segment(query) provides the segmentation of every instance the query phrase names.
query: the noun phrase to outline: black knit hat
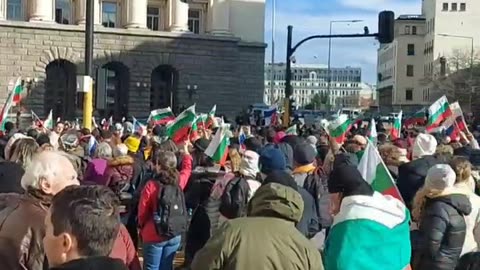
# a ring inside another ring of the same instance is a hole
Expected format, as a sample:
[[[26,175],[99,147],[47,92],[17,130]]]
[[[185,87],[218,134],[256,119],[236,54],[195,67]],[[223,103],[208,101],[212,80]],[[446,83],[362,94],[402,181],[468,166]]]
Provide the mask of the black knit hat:
[[[209,140],[204,138],[199,138],[201,139],[196,140],[193,144],[195,148],[196,149],[202,152],[203,152],[207,149],[210,142]]]
[[[330,193],[343,193],[343,196],[362,195],[373,195],[373,189],[363,178],[356,166],[353,166],[350,162],[348,156],[341,155],[337,155],[333,169],[328,180],[328,189]]]
[[[246,150],[250,150],[258,153],[259,155],[263,146],[260,140],[254,137],[249,137],[251,138],[247,138],[244,143],[246,148]]]
[[[264,185],[271,183],[277,183],[292,188],[297,191],[298,187],[294,179],[290,174],[285,171],[281,171],[277,170],[270,173],[269,173],[265,180],[261,184]]]
[[[300,165],[306,165],[314,162],[316,157],[316,151],[312,145],[304,143],[300,144],[299,144],[295,147],[293,155],[295,162]]]

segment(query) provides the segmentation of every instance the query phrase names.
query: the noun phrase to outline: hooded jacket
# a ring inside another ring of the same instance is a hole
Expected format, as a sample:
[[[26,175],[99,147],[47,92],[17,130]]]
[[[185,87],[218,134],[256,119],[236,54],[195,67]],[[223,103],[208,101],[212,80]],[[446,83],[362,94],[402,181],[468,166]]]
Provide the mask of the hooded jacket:
[[[418,255],[414,263],[414,269],[445,270],[449,270],[454,269],[461,254],[466,234],[466,227],[465,216],[470,214],[472,208],[469,200],[464,194],[452,194],[444,196],[438,197],[431,199],[427,199],[420,222],[420,231],[423,237],[423,243]]]
[[[303,210],[303,201],[299,193],[289,187],[275,183],[270,183],[259,188],[250,202],[248,212],[248,217],[235,219],[225,222],[217,233],[212,236],[204,247],[197,254],[192,264],[191,270],[211,270],[215,269],[228,270],[259,269],[266,270],[307,270],[311,269],[319,270],[323,269],[320,253],[295,227],[295,223],[300,220]]]
[[[108,166],[105,173],[106,177],[106,185],[112,189],[115,193],[126,192],[129,188],[131,183],[134,175],[134,162],[135,162],[133,158],[129,156],[121,156],[108,161]]]

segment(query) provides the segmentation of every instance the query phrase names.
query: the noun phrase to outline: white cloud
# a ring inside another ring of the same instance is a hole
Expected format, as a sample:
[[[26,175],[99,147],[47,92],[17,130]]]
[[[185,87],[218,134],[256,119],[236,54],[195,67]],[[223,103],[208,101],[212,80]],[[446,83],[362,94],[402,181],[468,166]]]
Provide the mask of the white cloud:
[[[345,7],[367,11],[373,11],[378,12],[384,10],[390,10],[394,11],[397,15],[404,14],[421,14],[421,1],[417,0],[414,1],[410,0],[339,0],[340,4]]]

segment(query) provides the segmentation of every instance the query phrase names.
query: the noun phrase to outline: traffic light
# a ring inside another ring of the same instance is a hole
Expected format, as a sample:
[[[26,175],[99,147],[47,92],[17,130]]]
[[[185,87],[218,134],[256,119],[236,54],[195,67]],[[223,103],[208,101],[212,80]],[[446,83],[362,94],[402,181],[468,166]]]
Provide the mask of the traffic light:
[[[291,116],[293,116],[296,109],[296,104],[294,99],[292,98],[290,98],[290,103],[289,101],[290,106],[290,110]]]
[[[393,11],[383,11],[379,13],[378,28],[378,40],[381,44],[390,43],[394,40],[394,26],[395,20],[394,16],[395,16]]]

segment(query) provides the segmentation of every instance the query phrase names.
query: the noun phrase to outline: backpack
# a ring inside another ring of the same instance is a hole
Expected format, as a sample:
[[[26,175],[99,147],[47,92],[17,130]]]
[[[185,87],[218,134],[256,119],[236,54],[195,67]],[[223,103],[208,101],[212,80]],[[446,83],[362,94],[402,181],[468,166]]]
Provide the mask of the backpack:
[[[231,219],[241,217],[246,215],[247,206],[248,202],[248,194],[250,189],[248,183],[246,179],[242,177],[236,177],[228,182],[224,190],[220,199],[220,212],[225,218]]]
[[[307,175],[304,182],[303,188],[309,192],[313,196],[316,207],[317,213],[318,218],[322,228],[330,227],[333,221],[331,216],[329,212],[330,199],[328,189],[328,177],[320,166],[315,171]]]
[[[157,233],[170,238],[183,234],[187,230],[188,222],[188,213],[186,208],[184,195],[183,192],[178,185],[161,185],[158,197],[157,211],[154,214],[154,222]]]

